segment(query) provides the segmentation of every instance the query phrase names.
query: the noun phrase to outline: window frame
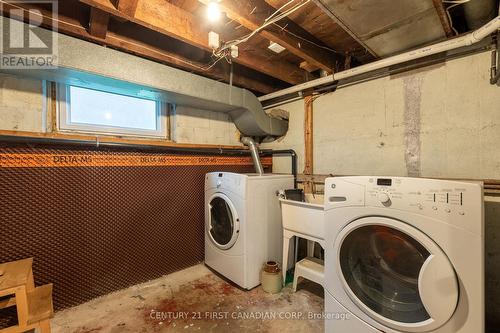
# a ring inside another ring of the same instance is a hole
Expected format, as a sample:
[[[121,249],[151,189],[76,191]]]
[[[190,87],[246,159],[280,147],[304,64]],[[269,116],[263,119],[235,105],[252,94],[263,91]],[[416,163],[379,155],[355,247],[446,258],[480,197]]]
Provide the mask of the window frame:
[[[73,85],[63,84],[57,84],[56,90],[57,106],[57,127],[59,131],[66,132],[74,132],[107,135],[142,137],[168,139],[168,133],[169,131],[167,118],[167,103],[156,100],[156,118],[157,130],[152,130],[105,125],[75,123],[71,123],[71,106],[70,87]],[[121,94],[99,89],[94,89],[87,87],[80,87],[80,88],[92,90],[105,93],[126,96]],[[142,99],[148,99],[132,96],[128,96]]]

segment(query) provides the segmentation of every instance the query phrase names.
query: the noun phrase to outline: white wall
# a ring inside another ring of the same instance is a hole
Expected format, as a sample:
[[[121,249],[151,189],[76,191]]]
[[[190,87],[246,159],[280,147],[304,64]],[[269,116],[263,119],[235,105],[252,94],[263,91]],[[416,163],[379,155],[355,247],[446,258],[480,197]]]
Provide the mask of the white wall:
[[[41,81],[37,80],[18,78],[6,75],[0,73],[0,130],[28,131],[35,132],[42,132],[44,128],[43,115],[43,86]]]
[[[0,74],[0,130],[8,130],[34,132],[45,132],[45,122],[43,86],[42,81]],[[175,142],[188,143],[230,145],[240,145],[238,138],[238,132],[234,124],[226,113],[207,111],[178,106],[172,120],[172,133]]]
[[[234,124],[226,113],[195,109],[187,107],[179,106],[176,109],[173,124],[173,137],[174,141],[181,143],[212,144],[229,145],[241,145],[239,142],[239,133]]]
[[[314,174],[365,174],[436,177],[491,178],[500,179],[500,150],[497,145],[500,140],[500,87],[489,85],[490,53],[486,52],[415,71],[379,79],[344,88],[317,98],[314,103]],[[290,130],[282,141],[264,145],[268,148],[296,148],[301,160],[303,156],[303,100],[279,107],[290,112]],[[277,162],[275,172],[288,171],[288,164]],[[303,169],[302,163],[299,170]]]

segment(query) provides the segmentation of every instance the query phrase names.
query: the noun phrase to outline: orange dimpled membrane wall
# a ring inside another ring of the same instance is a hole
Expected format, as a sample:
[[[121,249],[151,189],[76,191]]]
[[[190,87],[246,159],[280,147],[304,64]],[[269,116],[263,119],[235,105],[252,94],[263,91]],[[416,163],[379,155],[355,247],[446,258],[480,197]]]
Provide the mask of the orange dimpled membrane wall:
[[[30,147],[0,144],[0,263],[34,256],[34,273],[37,284],[54,283],[54,300],[56,309],[74,306],[99,296],[191,266],[204,260],[204,175],[209,172],[220,171],[245,173],[255,171],[250,156],[224,156],[186,155],[116,150],[100,150],[39,146]],[[262,158],[266,170],[271,170],[272,158]]]

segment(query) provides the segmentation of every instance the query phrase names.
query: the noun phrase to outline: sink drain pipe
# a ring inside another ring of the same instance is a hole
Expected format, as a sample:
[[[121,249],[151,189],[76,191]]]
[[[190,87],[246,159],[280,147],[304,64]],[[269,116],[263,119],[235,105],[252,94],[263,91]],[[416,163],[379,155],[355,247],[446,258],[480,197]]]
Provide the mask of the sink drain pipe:
[[[297,153],[292,149],[285,149],[281,150],[262,150],[261,152],[261,156],[290,156],[291,160],[291,173],[293,174],[294,178],[294,187],[296,190],[297,186],[298,179],[297,164]]]

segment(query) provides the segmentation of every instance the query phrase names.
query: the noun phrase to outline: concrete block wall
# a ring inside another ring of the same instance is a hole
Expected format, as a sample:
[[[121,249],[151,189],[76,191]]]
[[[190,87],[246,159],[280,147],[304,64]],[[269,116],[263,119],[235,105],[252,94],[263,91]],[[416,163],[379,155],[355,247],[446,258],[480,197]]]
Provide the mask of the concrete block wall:
[[[217,112],[197,109],[181,106],[177,106],[175,112],[174,119],[172,128],[172,132],[174,141],[181,143],[210,144],[231,145],[241,145],[239,142],[239,132],[227,113]]]
[[[500,178],[500,151],[497,147],[500,137],[500,88],[489,84],[490,53],[484,53],[449,61],[442,64],[350,86],[319,97],[314,101],[314,174],[365,174],[434,177],[478,178]],[[279,107],[290,112],[290,129],[284,139],[262,146],[268,148],[295,148],[302,159],[304,101],[298,101]],[[275,163],[275,172],[289,171],[287,164]]]
[[[35,132],[43,132],[45,127],[44,124],[44,110],[43,105],[44,101],[43,92],[43,85],[41,81],[37,80],[15,77],[6,75],[0,73],[0,130],[26,131]]]
[[[43,82],[39,80],[0,74],[0,130],[36,132],[45,132],[46,114],[44,108]],[[172,137],[176,142],[185,143],[232,145],[240,145],[238,132],[234,124],[226,113],[208,111],[179,106],[172,118]]]

